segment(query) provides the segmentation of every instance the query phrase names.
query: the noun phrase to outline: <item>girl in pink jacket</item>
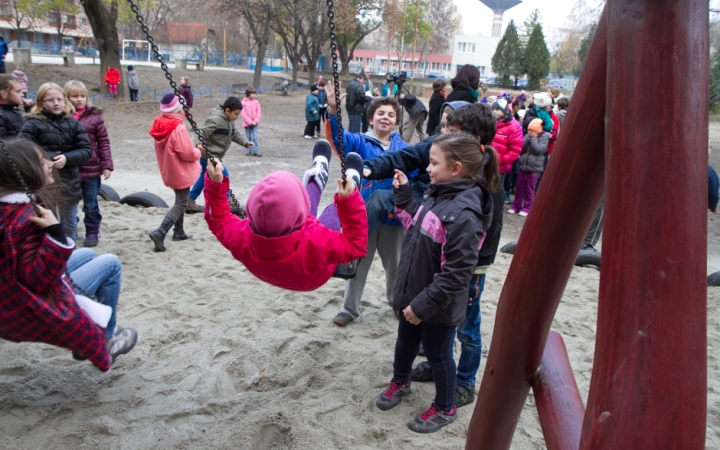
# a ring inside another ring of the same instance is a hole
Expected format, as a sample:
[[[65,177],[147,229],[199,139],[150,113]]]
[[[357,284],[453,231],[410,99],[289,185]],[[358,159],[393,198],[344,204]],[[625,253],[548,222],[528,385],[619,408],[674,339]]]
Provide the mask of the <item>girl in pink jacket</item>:
[[[522,151],[523,139],[522,126],[514,119],[509,107],[507,100],[501,98],[492,103],[492,110],[493,114],[497,120],[497,128],[495,137],[492,142],[492,146],[496,149],[499,163],[498,168],[501,174],[505,189],[505,203],[510,203],[510,191],[509,187],[505,182],[506,177],[510,182],[512,178],[512,167]]]
[[[251,148],[248,148],[246,152],[246,156],[261,156],[258,152],[257,130],[261,116],[261,108],[259,103],[255,97],[256,95],[256,91],[253,87],[246,88],[246,98],[242,99],[242,109],[241,114],[243,121],[243,125],[245,129],[247,139],[255,145]]]
[[[154,243],[156,251],[163,252],[167,249],[164,245],[164,238],[174,224],[173,241],[187,240],[193,237],[186,234],[183,227],[185,211],[187,207],[190,188],[194,183],[200,171],[200,165],[198,161],[201,155],[200,150],[196,148],[189,136],[180,113],[182,107],[177,96],[173,93],[168,93],[163,96],[160,106],[161,116],[155,119],[149,133],[155,140],[155,151],[164,184],[175,191],[175,203],[165,216],[159,228],[150,233],[150,238]]]

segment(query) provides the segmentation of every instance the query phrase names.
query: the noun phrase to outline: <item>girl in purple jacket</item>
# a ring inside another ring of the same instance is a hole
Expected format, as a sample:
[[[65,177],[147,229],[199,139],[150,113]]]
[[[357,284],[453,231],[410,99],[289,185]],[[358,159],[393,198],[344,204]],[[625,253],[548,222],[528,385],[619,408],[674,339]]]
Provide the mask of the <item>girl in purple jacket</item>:
[[[91,158],[79,167],[82,187],[84,220],[86,235],[84,242],[85,247],[97,247],[99,236],[99,231],[102,219],[97,198],[101,183],[101,176],[104,176],[105,180],[109,179],[114,168],[112,159],[110,142],[107,130],[102,115],[102,109],[92,106],[85,86],[81,81],[71,80],[64,86],[65,93],[75,110],[74,118],[79,121],[87,133],[93,147],[93,152]]]

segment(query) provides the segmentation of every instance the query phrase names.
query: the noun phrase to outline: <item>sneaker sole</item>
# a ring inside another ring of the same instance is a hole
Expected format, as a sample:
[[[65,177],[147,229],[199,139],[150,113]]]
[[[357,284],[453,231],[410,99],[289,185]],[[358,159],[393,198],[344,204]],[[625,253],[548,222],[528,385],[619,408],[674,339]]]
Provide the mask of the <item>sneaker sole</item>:
[[[132,335],[132,339],[131,343],[120,351],[114,354],[111,354],[112,360],[113,364],[114,363],[118,356],[125,354],[126,354],[132,350],[136,344],[138,339],[138,334],[136,331],[132,330],[133,331]],[[126,329],[122,331],[129,331],[129,329]]]
[[[426,427],[418,426],[414,421],[410,421],[407,425],[410,430],[416,432],[424,434],[428,434],[433,433],[438,431],[442,428],[452,423],[456,420],[457,413],[453,416],[448,418],[447,422],[441,425],[432,427]]]
[[[333,318],[333,323],[341,327],[345,327],[354,320],[347,321],[347,322],[341,319]]]

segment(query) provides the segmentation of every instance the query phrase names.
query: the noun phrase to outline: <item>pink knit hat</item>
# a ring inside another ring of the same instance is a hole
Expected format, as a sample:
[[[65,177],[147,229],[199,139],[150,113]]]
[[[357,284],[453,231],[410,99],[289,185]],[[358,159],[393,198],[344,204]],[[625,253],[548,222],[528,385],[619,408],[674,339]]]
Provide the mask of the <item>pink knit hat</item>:
[[[249,195],[246,206],[248,220],[258,234],[265,237],[277,237],[289,234],[293,230],[302,226],[306,220],[310,207],[310,202],[307,192],[300,179],[292,173],[284,171],[275,171],[264,177],[252,190]]]
[[[177,112],[182,109],[182,105],[181,105],[177,96],[173,93],[167,93],[161,98],[160,109],[161,113],[173,113]]]

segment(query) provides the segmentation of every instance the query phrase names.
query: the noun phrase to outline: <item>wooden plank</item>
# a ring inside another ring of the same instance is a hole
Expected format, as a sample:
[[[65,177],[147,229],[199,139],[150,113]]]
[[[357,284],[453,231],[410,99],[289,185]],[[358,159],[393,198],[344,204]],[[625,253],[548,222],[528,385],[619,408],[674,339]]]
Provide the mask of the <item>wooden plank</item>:
[[[698,449],[705,448],[707,377],[707,295],[706,288],[707,214],[705,199],[707,171],[709,62],[708,37],[708,1],[695,0],[609,0],[608,56],[607,143],[607,188],[604,223],[603,262],[600,283],[595,359],[581,444],[582,449]]]

